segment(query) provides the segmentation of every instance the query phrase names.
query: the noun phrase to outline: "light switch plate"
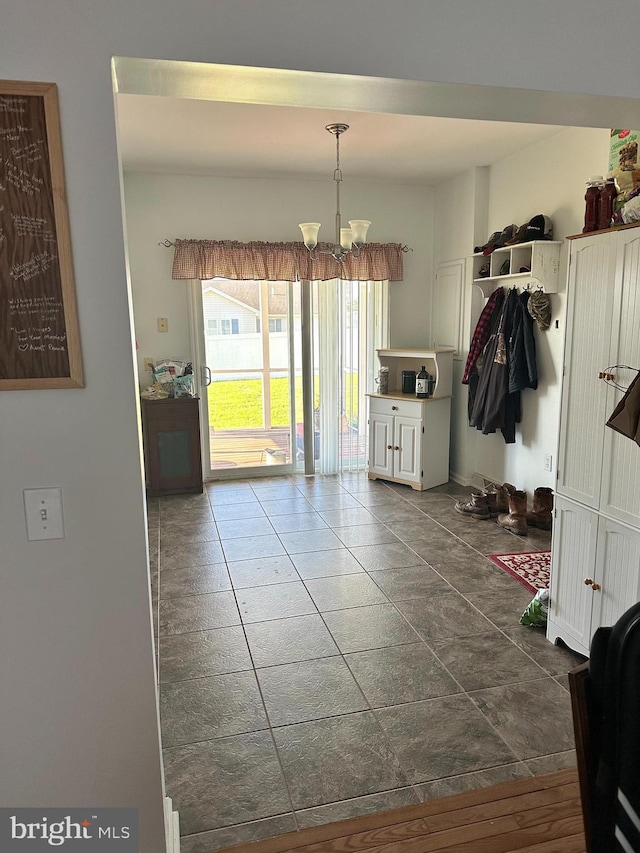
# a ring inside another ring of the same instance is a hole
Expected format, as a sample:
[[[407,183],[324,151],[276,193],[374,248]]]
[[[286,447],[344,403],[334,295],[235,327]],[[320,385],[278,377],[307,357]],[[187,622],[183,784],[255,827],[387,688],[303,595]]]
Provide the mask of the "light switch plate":
[[[27,529],[27,538],[31,541],[49,539],[59,539],[64,537],[61,490],[60,488],[48,488],[44,489],[24,489],[24,496],[25,514]]]

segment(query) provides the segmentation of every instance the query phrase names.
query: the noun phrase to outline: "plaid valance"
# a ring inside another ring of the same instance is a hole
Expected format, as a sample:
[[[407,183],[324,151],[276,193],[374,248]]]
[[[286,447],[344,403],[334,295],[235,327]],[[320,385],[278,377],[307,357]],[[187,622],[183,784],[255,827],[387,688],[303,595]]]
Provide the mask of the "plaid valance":
[[[403,253],[401,244],[367,244],[361,249],[358,259],[349,254],[343,263],[338,262],[330,255],[321,254],[313,261],[303,243],[299,242],[283,243],[194,240],[176,239],[172,278],[205,280],[220,277],[235,280],[266,280],[277,281],[342,279],[346,280],[399,281],[403,280]],[[331,250],[332,244],[325,243],[317,245],[319,250]]]

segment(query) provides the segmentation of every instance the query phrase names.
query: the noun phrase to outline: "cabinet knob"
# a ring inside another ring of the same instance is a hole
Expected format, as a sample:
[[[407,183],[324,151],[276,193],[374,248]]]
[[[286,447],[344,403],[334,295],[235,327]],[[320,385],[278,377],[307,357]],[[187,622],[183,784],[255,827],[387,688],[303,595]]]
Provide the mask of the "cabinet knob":
[[[398,406],[392,405],[391,409],[393,410],[391,411],[396,411],[398,410]]]
[[[396,445],[394,448],[394,450],[398,450],[396,451],[400,450],[400,447]]]
[[[586,585],[593,585],[594,582],[593,579],[589,578],[585,578],[584,583]]]
[[[387,449],[392,450],[393,448],[393,446],[391,445],[387,445]]]
[[[595,591],[601,590],[601,585],[595,582],[592,585],[592,590]]]

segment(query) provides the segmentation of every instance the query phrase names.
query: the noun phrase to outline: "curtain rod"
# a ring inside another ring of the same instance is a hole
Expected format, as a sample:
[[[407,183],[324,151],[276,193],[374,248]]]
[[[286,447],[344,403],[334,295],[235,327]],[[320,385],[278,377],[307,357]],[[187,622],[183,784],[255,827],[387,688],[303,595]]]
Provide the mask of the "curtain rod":
[[[174,247],[175,243],[167,239],[157,243],[158,246],[169,247]],[[401,248],[402,252],[405,253],[413,251],[413,248],[405,244]]]

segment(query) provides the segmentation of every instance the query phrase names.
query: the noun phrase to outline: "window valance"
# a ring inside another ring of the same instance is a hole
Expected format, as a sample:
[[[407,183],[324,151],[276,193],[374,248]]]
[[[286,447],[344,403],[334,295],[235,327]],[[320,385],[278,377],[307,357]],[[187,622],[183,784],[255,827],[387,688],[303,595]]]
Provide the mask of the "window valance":
[[[195,240],[176,239],[175,245],[172,279],[197,279],[204,280],[220,277],[235,280],[269,280],[276,281],[341,279],[368,281],[401,281],[403,277],[403,251],[401,244],[367,244],[361,249],[358,259],[349,254],[344,263],[336,262],[331,255],[321,255],[313,261],[303,243],[299,242],[284,243]],[[322,250],[329,250],[333,247],[328,243],[317,246]]]

